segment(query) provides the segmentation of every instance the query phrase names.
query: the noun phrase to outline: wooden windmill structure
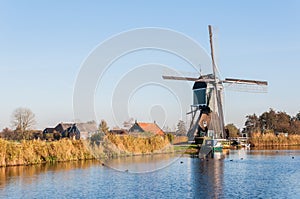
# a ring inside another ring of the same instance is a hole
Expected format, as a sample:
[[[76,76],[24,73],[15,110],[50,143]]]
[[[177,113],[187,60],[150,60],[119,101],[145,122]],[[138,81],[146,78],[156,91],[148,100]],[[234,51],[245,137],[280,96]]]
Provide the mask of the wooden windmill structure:
[[[192,119],[188,133],[189,140],[193,140],[198,137],[204,137],[208,138],[212,140],[224,139],[228,136],[226,136],[224,121],[223,104],[222,100],[223,96],[224,86],[229,87],[236,87],[237,90],[251,92],[266,92],[267,90],[268,82],[264,81],[251,80],[230,78],[220,79],[217,70],[214,53],[213,34],[211,25],[208,25],[209,33],[211,53],[212,69],[212,74],[200,74],[199,78],[190,77],[168,76],[163,76],[163,79],[171,80],[175,80],[194,81],[193,90],[193,105],[191,105],[191,112],[187,113],[192,115]]]

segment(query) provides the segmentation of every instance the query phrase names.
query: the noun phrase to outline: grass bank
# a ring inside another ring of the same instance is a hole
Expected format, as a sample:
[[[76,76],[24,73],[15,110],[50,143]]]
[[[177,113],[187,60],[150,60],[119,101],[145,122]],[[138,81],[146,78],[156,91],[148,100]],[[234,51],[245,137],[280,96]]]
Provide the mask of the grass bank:
[[[186,145],[174,145],[174,151],[178,153],[188,154],[193,155],[195,155],[199,153],[199,147],[197,145],[193,144],[189,145],[188,144]]]
[[[268,133],[264,134],[258,133],[254,133],[250,139],[249,140],[249,141],[253,147],[265,147],[284,146],[295,146],[300,145],[300,135],[290,135],[286,137],[287,136],[281,135],[277,135],[279,136],[274,135],[274,133]]]
[[[165,136],[158,136],[160,135],[147,137],[142,136],[124,135],[106,135],[102,143],[98,144],[87,143],[87,147],[92,154],[98,159],[106,159],[110,158],[123,156],[142,155],[150,154],[169,153],[174,152],[173,147],[170,143],[169,137]]]
[[[87,150],[82,141],[78,140],[71,140],[65,139],[53,142],[48,142],[36,140],[16,142],[0,139],[0,166],[30,165],[35,164],[51,162],[72,161],[76,160],[80,160],[93,159],[93,157],[89,151]]]
[[[57,141],[49,142],[37,140],[25,141],[17,142],[0,139],[0,166],[5,166],[28,165],[52,162],[57,162],[81,160],[94,159],[107,159],[115,157],[126,156],[150,154],[167,153],[174,152],[173,147],[170,143],[168,136],[155,136],[147,137],[127,135],[108,135],[104,137],[103,141],[97,144],[81,140],[76,140],[64,139]]]

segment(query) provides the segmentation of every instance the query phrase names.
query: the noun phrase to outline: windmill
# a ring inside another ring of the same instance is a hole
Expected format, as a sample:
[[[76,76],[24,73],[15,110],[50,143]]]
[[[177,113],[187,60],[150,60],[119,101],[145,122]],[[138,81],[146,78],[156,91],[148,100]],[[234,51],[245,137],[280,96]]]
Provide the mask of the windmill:
[[[229,78],[221,79],[218,74],[214,55],[213,34],[211,25],[208,26],[209,32],[212,68],[212,74],[200,74],[200,78],[173,76],[163,76],[163,79],[172,80],[194,81],[193,90],[193,105],[191,105],[191,110],[188,114],[192,114],[192,117],[188,133],[189,140],[194,140],[201,143],[203,146],[207,145],[208,147],[201,147],[201,151],[206,155],[219,144],[221,139],[225,139],[228,135],[225,131],[223,107],[223,97],[224,87],[235,88],[240,91],[255,92],[266,92],[266,90],[269,82],[263,81]]]

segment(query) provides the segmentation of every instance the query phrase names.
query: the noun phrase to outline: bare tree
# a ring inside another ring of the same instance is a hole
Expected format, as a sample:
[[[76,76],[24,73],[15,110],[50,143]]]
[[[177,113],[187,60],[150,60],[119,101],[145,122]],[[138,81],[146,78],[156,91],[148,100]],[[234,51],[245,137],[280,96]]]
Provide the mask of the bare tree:
[[[15,110],[12,115],[12,121],[11,119],[12,126],[16,129],[21,130],[19,131],[23,132],[27,130],[30,129],[34,126],[36,122],[35,120],[35,116],[33,112],[29,109],[28,108],[24,108],[20,107]]]
[[[107,134],[109,132],[109,128],[106,121],[105,120],[101,120],[100,124],[99,125],[99,131],[105,134]]]

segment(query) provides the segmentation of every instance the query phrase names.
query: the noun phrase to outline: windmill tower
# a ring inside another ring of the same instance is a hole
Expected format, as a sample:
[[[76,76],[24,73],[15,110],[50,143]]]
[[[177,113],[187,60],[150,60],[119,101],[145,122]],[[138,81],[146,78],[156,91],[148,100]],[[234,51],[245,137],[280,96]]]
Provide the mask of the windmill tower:
[[[223,80],[220,78],[217,72],[217,68],[214,55],[213,34],[211,25],[208,26],[209,31],[210,45],[211,52],[212,74],[200,74],[199,78],[188,77],[170,76],[163,76],[163,79],[171,80],[175,80],[194,81],[193,90],[193,103],[191,106],[191,110],[188,114],[192,114],[192,118],[188,133],[189,140],[193,140],[197,141],[198,138],[208,138],[211,140],[218,140],[226,138],[224,119],[223,106],[223,97],[224,87],[233,88],[236,90],[250,92],[266,92],[267,90],[268,82],[264,81],[251,80],[230,78],[226,78]],[[213,146],[217,143],[213,141]]]

